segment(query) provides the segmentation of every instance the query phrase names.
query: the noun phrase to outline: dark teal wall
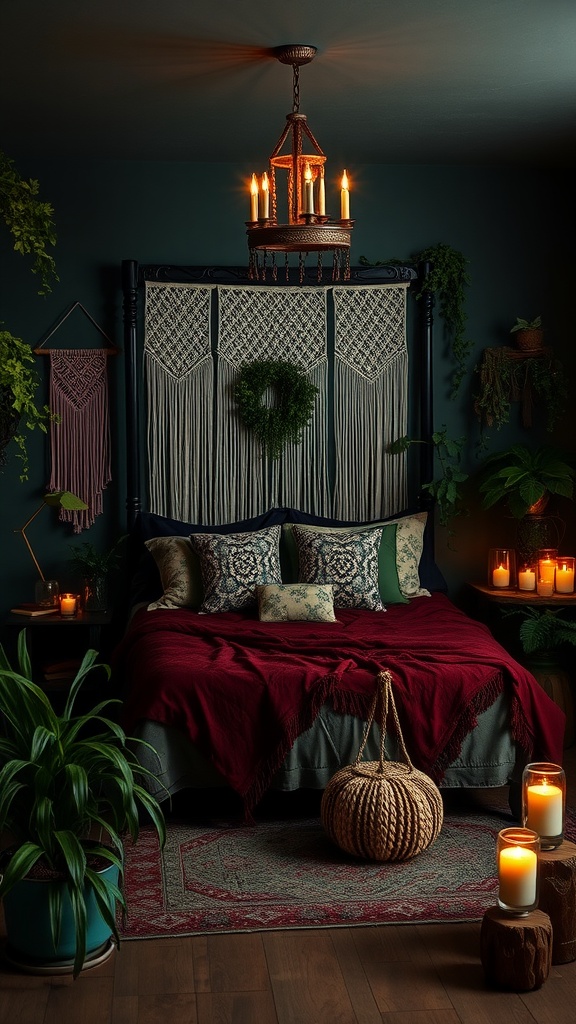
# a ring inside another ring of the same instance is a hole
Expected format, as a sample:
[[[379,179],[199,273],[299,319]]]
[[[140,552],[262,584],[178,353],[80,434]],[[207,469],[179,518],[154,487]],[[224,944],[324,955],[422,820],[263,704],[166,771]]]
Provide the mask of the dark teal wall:
[[[574,201],[571,178],[564,170],[437,166],[369,166],[352,169],[353,263],[362,255],[370,259],[405,258],[429,245],[445,241],[469,257],[472,282],[468,295],[469,333],[475,344],[470,370],[485,346],[506,342],[508,329],[517,316],[544,316],[549,338],[572,369],[574,361],[571,298],[574,264],[569,264],[568,245],[574,234]],[[129,257],[144,262],[246,265],[245,225],[248,203],[241,173],[232,165],[153,162],[50,162],[17,162],[22,174],[40,179],[42,197],[53,202],[58,238],[55,252],[60,280],[46,299],[36,297],[36,282],[24,259],[11,252],[9,236],[0,224],[0,317],[11,331],[34,345],[70,304],[78,299],[117,344],[122,345],[121,261]],[[46,438],[36,431],[30,438],[31,469],[29,481],[20,484],[18,460],[12,458],[0,476],[0,542],[1,546],[0,603],[2,614],[13,602],[32,599],[36,572],[21,540],[13,534],[39,505],[48,477]],[[111,362],[113,449],[113,479],[104,499],[105,513],[82,538],[105,545],[124,528],[124,422],[122,357]],[[461,580],[483,571],[486,548],[495,541],[488,516],[458,521],[452,550],[447,547],[444,531],[438,531],[437,556],[456,593]],[[477,430],[471,409],[470,376],[456,402],[448,398],[449,365],[438,329],[435,364],[437,425],[447,424],[452,433],[469,437],[468,457],[472,468]],[[45,574],[67,582],[69,545],[75,539],[47,508],[31,528],[30,537]],[[58,336],[64,345],[99,340],[78,310]],[[522,431],[513,426],[494,441],[498,448]],[[576,444],[566,428],[561,439],[572,447]],[[327,205],[337,214],[336,190]],[[38,370],[44,375],[48,361],[38,359]]]

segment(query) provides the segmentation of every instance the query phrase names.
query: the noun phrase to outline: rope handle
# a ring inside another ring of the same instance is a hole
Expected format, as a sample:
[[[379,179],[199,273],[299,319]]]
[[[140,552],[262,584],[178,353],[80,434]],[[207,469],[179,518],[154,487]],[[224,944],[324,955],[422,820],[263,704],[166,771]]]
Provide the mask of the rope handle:
[[[402,757],[411,771],[413,771],[413,765],[407,751],[397,712],[392,685],[392,673],[386,669],[379,672],[376,678],[376,690],[366,724],[362,742],[354,763],[354,767],[358,767],[367,742],[371,727],[375,719],[379,719],[380,729],[380,746],[379,769],[383,771],[386,760],[385,748],[386,726],[389,711],[391,711],[394,727]],[[380,713],[377,718],[376,713],[380,704]]]

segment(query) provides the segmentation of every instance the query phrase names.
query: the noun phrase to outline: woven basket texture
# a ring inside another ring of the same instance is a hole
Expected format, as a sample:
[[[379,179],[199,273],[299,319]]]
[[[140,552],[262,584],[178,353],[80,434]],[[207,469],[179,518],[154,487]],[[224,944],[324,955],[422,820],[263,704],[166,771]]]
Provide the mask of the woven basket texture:
[[[407,860],[428,848],[438,836],[443,822],[443,805],[440,791],[429,777],[413,767],[405,747],[395,707],[389,672],[380,672],[378,678],[378,689],[358,756],[355,763],[339,770],[328,783],[321,801],[321,821],[330,839],[347,853],[360,858],[378,861],[396,861]],[[381,753],[379,761],[362,761],[361,757],[379,700],[381,704]],[[400,748],[406,763],[386,761],[384,753],[385,725],[390,707]]]

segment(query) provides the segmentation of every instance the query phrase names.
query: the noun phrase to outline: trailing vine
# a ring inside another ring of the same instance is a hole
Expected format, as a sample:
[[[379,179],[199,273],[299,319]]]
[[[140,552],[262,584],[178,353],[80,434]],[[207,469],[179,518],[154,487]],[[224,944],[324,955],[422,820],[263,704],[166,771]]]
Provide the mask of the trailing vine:
[[[280,360],[265,360],[253,362],[242,367],[235,391],[235,397],[242,421],[247,428],[255,433],[265,453],[274,460],[279,458],[288,442],[298,442],[313,413],[315,398],[319,390],[303,372],[288,362]],[[273,393],[273,402],[269,406],[265,401],[265,394],[270,388]]]
[[[451,521],[453,517],[466,513],[462,490],[463,485],[468,479],[468,474],[461,469],[461,459],[466,437],[455,439],[448,436],[447,429],[444,425],[441,430],[435,431],[432,435],[431,441],[440,467],[440,473],[438,478],[424,484],[422,489],[429,494],[437,507],[439,523],[447,528],[451,534]],[[404,436],[388,444],[387,449],[388,454],[400,454],[408,450],[411,445],[428,443]]]
[[[546,430],[552,432],[558,419],[565,412],[568,396],[566,376],[560,362],[551,355],[529,356],[520,358],[518,353],[506,346],[485,349],[480,363],[476,368],[479,384],[474,400],[474,408],[482,426],[499,428],[509,422],[511,402],[522,401],[522,422],[525,427],[530,427],[532,422],[532,403],[533,397],[540,401],[546,417]]]

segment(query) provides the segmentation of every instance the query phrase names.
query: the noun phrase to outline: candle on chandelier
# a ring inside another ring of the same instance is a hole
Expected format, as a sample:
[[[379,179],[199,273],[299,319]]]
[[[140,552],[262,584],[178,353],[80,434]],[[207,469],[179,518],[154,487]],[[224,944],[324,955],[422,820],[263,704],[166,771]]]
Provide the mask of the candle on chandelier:
[[[264,171],[261,181],[261,188],[259,198],[260,212],[259,214],[261,219],[269,219],[269,183],[267,173]]]
[[[350,206],[349,183],[346,169],[344,170],[341,181],[341,220],[350,220]]]
[[[304,174],[304,214],[314,214],[314,203],[313,186],[312,171],[309,163],[306,162]]]
[[[325,216],[326,211],[325,204],[325,181],[323,172],[319,175],[318,192],[318,214],[321,216]]]
[[[250,191],[250,221],[255,222],[258,218],[258,181],[255,173],[253,173],[251,178]]]

